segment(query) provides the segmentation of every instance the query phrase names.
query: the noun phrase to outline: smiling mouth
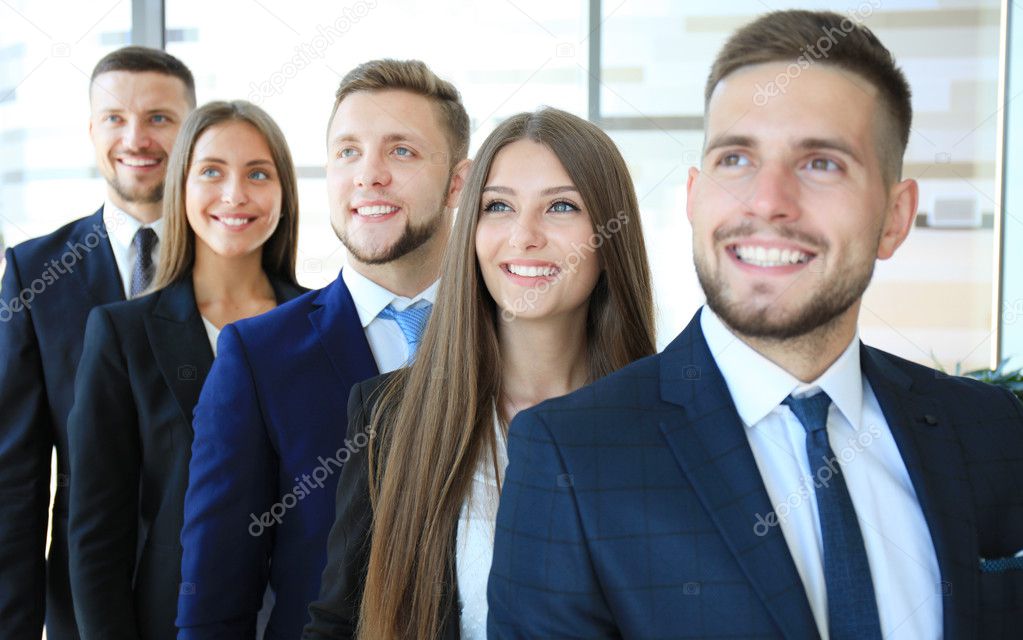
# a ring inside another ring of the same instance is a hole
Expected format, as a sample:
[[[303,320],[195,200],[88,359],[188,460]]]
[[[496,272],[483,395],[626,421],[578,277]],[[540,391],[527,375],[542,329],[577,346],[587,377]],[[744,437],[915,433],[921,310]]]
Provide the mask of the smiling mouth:
[[[373,218],[383,217],[395,213],[400,210],[400,207],[389,205],[370,205],[368,206],[363,206],[353,209],[354,213],[362,217]]]
[[[506,272],[519,277],[545,279],[557,277],[561,270],[556,265],[526,265],[504,264],[500,267]]]
[[[809,263],[817,255],[796,249],[773,247],[769,248],[757,245],[746,245],[736,244],[728,247],[727,251],[736,257],[738,261],[755,266],[767,268],[787,267]]]
[[[211,218],[229,227],[235,228],[239,228],[247,225],[257,218],[254,216],[220,216],[210,215]]]
[[[127,167],[134,168],[149,168],[157,166],[162,162],[162,158],[144,157],[139,157],[121,157],[116,159],[118,163]]]

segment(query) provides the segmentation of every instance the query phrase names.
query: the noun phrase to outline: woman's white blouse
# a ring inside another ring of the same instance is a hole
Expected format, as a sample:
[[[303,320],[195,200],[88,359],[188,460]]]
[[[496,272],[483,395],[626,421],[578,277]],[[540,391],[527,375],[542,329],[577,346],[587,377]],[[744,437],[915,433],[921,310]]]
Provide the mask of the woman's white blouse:
[[[474,475],[469,497],[463,506],[458,523],[456,549],[456,567],[460,609],[460,628],[462,640],[485,640],[487,616],[487,584],[493,553],[496,517],[499,498],[498,484],[494,474],[494,467],[489,455],[485,453]],[[506,438],[503,433],[495,410],[494,426],[497,437],[497,466],[502,478],[508,463]]]

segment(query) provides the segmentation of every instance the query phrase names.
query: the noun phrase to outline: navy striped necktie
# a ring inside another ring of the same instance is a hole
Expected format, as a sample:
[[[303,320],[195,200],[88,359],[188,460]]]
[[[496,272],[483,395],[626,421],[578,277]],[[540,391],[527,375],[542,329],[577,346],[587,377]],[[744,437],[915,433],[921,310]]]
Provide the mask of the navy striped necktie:
[[[153,250],[158,241],[157,233],[151,228],[147,227],[140,227],[133,238],[132,245],[135,250],[135,259],[132,265],[129,293],[129,298],[134,298],[145,291],[152,283],[155,273],[155,266],[152,255]]]

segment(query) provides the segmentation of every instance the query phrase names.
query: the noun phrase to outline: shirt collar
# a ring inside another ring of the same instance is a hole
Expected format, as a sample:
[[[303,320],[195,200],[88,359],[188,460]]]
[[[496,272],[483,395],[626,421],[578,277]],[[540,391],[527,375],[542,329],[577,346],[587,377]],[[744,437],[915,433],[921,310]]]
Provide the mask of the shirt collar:
[[[368,327],[384,308],[392,304],[397,311],[402,311],[424,300],[431,304],[435,303],[439,280],[437,280],[423,291],[412,298],[397,295],[371,280],[348,265],[341,271],[341,276],[351,295],[356,307],[363,328]]]
[[[151,223],[145,225],[115,205],[108,198],[103,204],[103,221],[108,233],[110,240],[126,251],[130,248],[135,235],[139,228],[147,226],[156,232],[158,240],[162,241],[164,221],[162,217]]]
[[[700,321],[707,344],[724,379],[740,417],[749,428],[756,425],[781,404],[789,394],[806,395],[817,389],[824,391],[854,429],[860,428],[863,397],[863,380],[860,365],[859,337],[857,333],[838,359],[817,379],[810,383],[803,383],[776,364],[772,362],[737,337],[709,307],[703,306]]]

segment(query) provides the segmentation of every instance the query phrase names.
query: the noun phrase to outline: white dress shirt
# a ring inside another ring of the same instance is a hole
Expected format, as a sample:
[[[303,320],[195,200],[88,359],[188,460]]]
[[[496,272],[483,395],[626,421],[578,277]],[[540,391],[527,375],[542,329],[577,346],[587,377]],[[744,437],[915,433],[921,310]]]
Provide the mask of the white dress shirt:
[[[155,231],[159,240],[163,241],[163,218],[159,219],[145,226],[135,218],[112,204],[109,199],[104,203],[102,218],[107,231],[109,240],[123,287],[125,298],[129,298],[132,268],[136,258],[136,251],[133,245],[133,238],[140,227],[147,226]],[[155,268],[157,264],[160,245],[158,241],[153,247],[153,263]]]
[[[439,280],[414,297],[410,298],[396,295],[365,277],[350,266],[346,266],[342,271],[341,275],[352,296],[379,372],[385,373],[398,369],[406,364],[410,356],[407,342],[396,321],[377,317],[379,313],[390,304],[398,311],[403,311],[412,306],[435,302]]]
[[[214,357],[217,355],[217,342],[222,329],[219,329],[210,321],[204,316],[201,316],[202,321],[208,337]]]
[[[788,407],[781,404],[788,395],[804,396],[823,389],[833,401],[827,421],[828,436],[859,519],[872,578],[883,636],[887,640],[916,640],[942,637],[942,600],[939,569],[931,536],[901,455],[875,395],[860,367],[860,341],[857,334],[836,362],[815,381],[806,385],[737,338],[706,305],[700,319],[704,335],[737,409],[777,519],[754,513],[756,533],[779,525],[803,584],[822,639],[828,640],[827,596],[824,576],[821,537],[815,491],[805,447],[806,431]]]
[[[493,555],[496,520],[499,498],[498,482],[495,476],[493,460],[485,453],[474,474],[469,496],[462,508],[457,529],[456,554],[456,576],[458,588],[460,609],[460,640],[487,640],[486,632],[488,608],[487,597],[487,586]],[[493,420],[497,441],[497,466],[502,478],[508,463],[506,438],[500,426],[495,408]]]

